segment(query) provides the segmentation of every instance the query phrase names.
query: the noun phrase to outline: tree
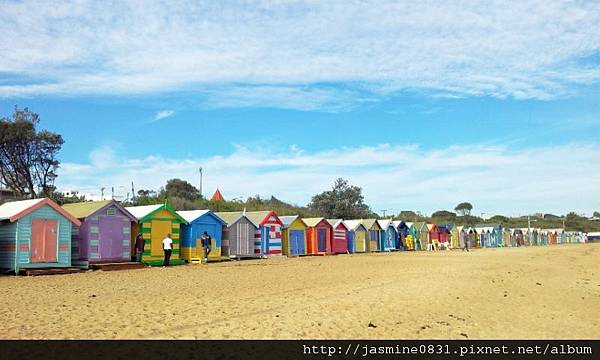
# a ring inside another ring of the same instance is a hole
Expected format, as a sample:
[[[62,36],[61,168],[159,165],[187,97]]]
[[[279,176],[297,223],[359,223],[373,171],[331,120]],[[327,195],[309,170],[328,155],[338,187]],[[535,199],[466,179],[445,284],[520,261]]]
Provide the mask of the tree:
[[[370,211],[368,205],[364,204],[364,199],[361,188],[356,186],[350,185],[346,179],[337,178],[331,190],[323,192],[312,197],[311,201],[308,205],[309,209],[327,218],[356,219],[369,217]]]
[[[439,210],[439,211],[434,212],[431,217],[434,218],[452,219],[456,218],[456,213],[451,212],[443,210]]]
[[[600,218],[600,213],[599,211],[595,211],[593,214],[593,217],[598,218]]]
[[[473,208],[472,204],[471,204],[467,202],[463,202],[459,204],[453,209],[461,216],[469,216],[471,213],[471,211]]]
[[[50,196],[55,189],[53,185],[57,176],[56,171],[60,165],[56,157],[61,148],[64,141],[61,135],[44,130],[38,132],[36,128],[40,120],[39,115],[26,108],[22,109],[15,107],[12,118],[0,118],[0,178],[7,188],[14,191],[17,196],[25,198],[34,198],[42,196]]]
[[[175,197],[187,200],[192,201],[196,200],[200,198],[200,191],[187,181],[176,178],[168,180],[164,190],[161,191],[160,197],[166,198],[170,198]]]

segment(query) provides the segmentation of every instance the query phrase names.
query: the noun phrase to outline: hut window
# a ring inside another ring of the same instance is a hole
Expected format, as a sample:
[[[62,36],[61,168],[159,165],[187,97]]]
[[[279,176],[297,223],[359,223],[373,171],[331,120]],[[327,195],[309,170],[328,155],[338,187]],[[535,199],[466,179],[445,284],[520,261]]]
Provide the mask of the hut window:
[[[107,216],[115,216],[116,214],[116,208],[108,208],[107,211]]]

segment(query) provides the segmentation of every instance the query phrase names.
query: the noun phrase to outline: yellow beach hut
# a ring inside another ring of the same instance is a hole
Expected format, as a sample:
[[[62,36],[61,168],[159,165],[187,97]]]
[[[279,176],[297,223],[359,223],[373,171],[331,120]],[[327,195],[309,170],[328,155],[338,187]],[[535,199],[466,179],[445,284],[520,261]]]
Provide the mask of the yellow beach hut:
[[[148,265],[153,266],[162,265],[164,254],[162,246],[162,241],[169,233],[173,239],[171,265],[180,265],[186,262],[180,258],[180,225],[188,222],[178,214],[166,202],[163,204],[128,207],[124,208],[138,219],[138,223],[133,223],[131,235],[132,243],[131,249],[135,249],[135,239],[138,233],[142,234],[145,241],[144,251],[142,257],[142,262]]]

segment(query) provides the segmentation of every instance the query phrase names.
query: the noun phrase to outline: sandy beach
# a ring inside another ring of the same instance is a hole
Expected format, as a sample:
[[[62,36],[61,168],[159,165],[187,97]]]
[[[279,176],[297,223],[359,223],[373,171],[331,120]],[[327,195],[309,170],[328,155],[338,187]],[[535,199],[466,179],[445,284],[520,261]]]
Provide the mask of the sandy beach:
[[[100,271],[66,275],[28,277],[0,276],[0,315],[3,320],[2,339],[207,339],[291,339],[398,338],[405,339],[572,338],[599,339],[600,333],[600,244],[573,244],[556,246],[506,249],[476,249],[468,254],[460,251],[383,253],[259,260],[107,272]]]

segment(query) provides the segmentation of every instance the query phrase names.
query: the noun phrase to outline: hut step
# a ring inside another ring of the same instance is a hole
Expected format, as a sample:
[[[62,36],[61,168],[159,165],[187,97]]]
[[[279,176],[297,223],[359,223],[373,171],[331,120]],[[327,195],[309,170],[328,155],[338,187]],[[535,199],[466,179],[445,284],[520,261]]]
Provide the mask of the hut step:
[[[133,269],[144,268],[144,264],[136,262],[116,262],[114,263],[104,263],[90,264],[88,268],[95,270],[109,271],[118,270]]]
[[[68,274],[82,272],[87,271],[83,269],[79,268],[68,267],[70,268],[50,268],[28,269],[20,269],[19,273],[28,276],[49,275]]]

